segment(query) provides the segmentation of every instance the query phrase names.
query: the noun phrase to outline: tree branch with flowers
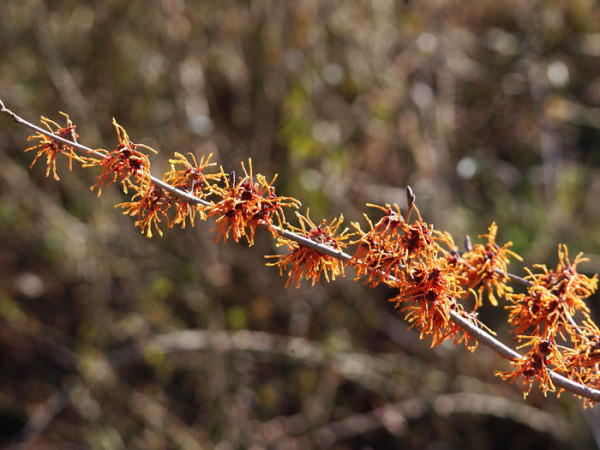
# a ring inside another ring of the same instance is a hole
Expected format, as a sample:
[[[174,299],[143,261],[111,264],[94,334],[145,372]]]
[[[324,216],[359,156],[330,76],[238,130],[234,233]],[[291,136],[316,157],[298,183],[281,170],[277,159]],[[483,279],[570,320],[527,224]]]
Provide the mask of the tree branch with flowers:
[[[301,208],[300,202],[294,198],[276,195],[275,176],[269,181],[264,175],[254,172],[251,160],[242,165],[241,175],[215,168],[210,155],[199,160],[193,155],[174,154],[168,171],[159,179],[151,174],[148,153],[156,153],[152,148],[132,141],[124,128],[113,119],[118,143],[113,150],[93,149],[79,143],[75,125],[63,112],[64,125],[42,116],[40,127],[23,119],[0,102],[1,112],[36,133],[27,139],[33,144],[24,151],[35,153],[31,166],[46,158],[46,175],[60,181],[56,168],[56,158],[67,157],[70,171],[74,161],[83,167],[100,169],[92,188],[100,196],[104,188],[117,183],[130,199],[116,205],[133,218],[141,233],[150,238],[167,228],[193,226],[196,220],[215,219],[216,242],[245,240],[252,247],[257,228],[266,230],[287,253],[266,256],[268,265],[276,267],[282,276],[287,276],[286,286],[300,287],[302,279],[314,284],[324,278],[327,282],[344,275],[346,266],[354,268],[357,279],[372,288],[383,283],[396,291],[396,295],[389,299],[423,339],[431,339],[432,348],[448,340],[474,351],[481,342],[513,365],[511,371],[495,371],[503,380],[522,380],[525,397],[536,383],[544,393],[569,391],[582,399],[584,406],[600,401],[600,330],[593,320],[585,302],[598,288],[598,276],[589,277],[577,271],[577,266],[586,260],[580,253],[572,260],[565,245],[558,246],[559,263],[553,269],[539,264],[525,270],[527,274],[524,278],[506,272],[510,259],[522,260],[510,249],[511,243],[498,244],[497,240],[498,226],[493,222],[486,233],[479,236],[482,241],[460,250],[449,233],[438,230],[424,221],[416,205],[414,192],[407,187],[407,210],[403,213],[397,204],[368,205],[378,216],[364,214],[366,226],[354,221],[346,228],[342,215],[331,220],[313,221],[308,213],[296,211],[297,225],[289,223],[284,210]],[[497,340],[494,332],[478,319],[478,310],[486,300],[495,307],[504,300],[508,323],[519,344],[515,350]],[[525,285],[525,293],[514,293],[513,283]]]

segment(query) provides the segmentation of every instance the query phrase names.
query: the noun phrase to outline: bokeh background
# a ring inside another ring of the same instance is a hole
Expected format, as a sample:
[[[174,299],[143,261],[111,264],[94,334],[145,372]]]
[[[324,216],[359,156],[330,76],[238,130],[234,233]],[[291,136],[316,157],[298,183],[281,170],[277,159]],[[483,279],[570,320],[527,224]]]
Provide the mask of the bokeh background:
[[[42,115],[59,120],[58,110],[70,113],[84,144],[111,149],[117,141],[110,121],[115,116],[134,140],[160,150],[152,159],[153,174],[160,175],[173,151],[213,156],[229,172],[251,156],[255,170],[268,176],[278,173],[278,193],[299,198],[316,221],[343,213],[348,222],[361,219],[367,202],[405,204],[404,187],[411,184],[424,219],[461,240],[483,233],[494,219],[500,227],[500,241],[512,240],[525,265],[555,263],[557,244],[568,243],[572,256],[583,250],[591,260],[580,268],[589,273],[600,272],[600,6],[592,0],[366,1],[189,0],[79,1],[7,0],[0,2],[0,99],[30,121]],[[523,401],[521,385],[502,382],[492,372],[509,366],[484,347],[472,354],[449,344],[433,349],[410,330],[386,300],[395,294],[385,289],[367,289],[351,278],[286,290],[277,270],[264,264],[264,255],[277,251],[268,233],[258,233],[255,247],[230,242],[217,246],[211,221],[148,240],[113,205],[124,198],[115,185],[99,198],[89,190],[96,173],[59,164],[60,182],[45,177],[43,163],[29,170],[33,155],[23,153],[29,131],[0,117],[0,445],[17,448],[217,448],[285,448],[530,449],[597,448],[600,419],[569,394],[544,398],[536,389]],[[510,344],[504,309],[487,307],[479,315]],[[589,301],[598,319],[598,295]],[[523,275],[522,264],[510,268]]]

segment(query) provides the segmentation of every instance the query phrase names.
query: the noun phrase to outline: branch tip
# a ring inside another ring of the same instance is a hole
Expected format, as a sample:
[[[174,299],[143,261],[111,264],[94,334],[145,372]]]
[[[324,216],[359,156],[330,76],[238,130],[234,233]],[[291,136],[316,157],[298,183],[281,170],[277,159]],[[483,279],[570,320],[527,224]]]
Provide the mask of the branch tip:
[[[469,252],[473,249],[471,239],[469,235],[466,235],[464,241],[464,247],[467,252]]]
[[[411,187],[407,185],[406,188],[407,205],[406,220],[408,221],[413,207],[416,199],[416,197]]]

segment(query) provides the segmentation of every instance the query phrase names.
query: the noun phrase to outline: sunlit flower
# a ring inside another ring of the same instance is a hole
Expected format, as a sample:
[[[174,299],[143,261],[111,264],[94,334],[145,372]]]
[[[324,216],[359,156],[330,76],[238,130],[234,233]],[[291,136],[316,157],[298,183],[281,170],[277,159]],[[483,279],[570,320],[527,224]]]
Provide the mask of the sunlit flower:
[[[150,164],[148,157],[136,149],[143,148],[152,152],[157,153],[154,149],[142,144],[136,144],[132,142],[123,127],[113,119],[113,124],[116,130],[119,144],[116,149],[110,152],[103,150],[96,150],[104,154],[103,158],[88,157],[84,167],[101,167],[101,171],[97,178],[98,181],[91,187],[91,191],[97,188],[99,197],[103,187],[108,186],[117,181],[121,182],[124,192],[127,193],[127,189],[148,180],[150,176],[149,168]]]
[[[357,249],[350,262],[357,269],[357,278],[367,274],[366,284],[375,286],[381,282],[395,286],[397,278],[401,278],[403,272],[413,261],[435,259],[441,249],[438,242],[450,243],[449,237],[423,222],[417,209],[413,204],[413,209],[417,214],[418,220],[411,225],[404,220],[397,204],[381,206],[369,204],[367,205],[379,209],[385,213],[374,225],[367,215],[363,215],[369,225],[369,231],[363,231],[360,225],[355,222],[351,223],[358,237],[352,244],[357,244]]]
[[[279,267],[280,275],[283,275],[283,270],[288,270],[288,279],[286,283],[286,288],[290,283],[299,288],[301,279],[311,280],[313,285],[323,275],[327,281],[333,280],[340,275],[344,276],[344,264],[341,260],[330,255],[326,255],[282,236],[278,236],[278,247],[285,245],[289,252],[283,255],[270,255],[266,258],[274,258],[278,261],[267,264]],[[300,223],[300,228],[286,224],[288,229],[319,244],[323,244],[335,250],[340,250],[346,246],[345,240],[351,236],[346,228],[338,235],[338,231],[343,221],[343,216],[333,220],[328,224],[324,219],[318,226],[312,222],[307,211],[307,216],[296,213]]]
[[[75,153],[73,147],[52,138],[38,131],[35,135],[28,137],[28,141],[39,141],[36,145],[31,146],[24,150],[25,152],[35,150],[37,151],[33,161],[30,166],[30,169],[42,155],[46,155],[46,176],[48,177],[51,170],[55,180],[60,180],[56,172],[56,159],[59,154],[67,156],[69,160],[69,170],[72,170],[72,163],[73,159],[83,162],[82,158]],[[53,134],[57,136],[71,141],[76,142],[79,136],[75,131],[75,127],[67,114],[61,112],[67,122],[64,128],[52,120],[45,117],[41,117],[41,123]]]
[[[140,187],[134,186],[136,192],[133,196],[131,201],[115,205],[124,209],[123,214],[138,217],[134,224],[141,228],[141,233],[150,238],[153,236],[152,229],[153,227],[162,237],[163,233],[159,227],[161,221],[161,217],[168,221],[167,211],[173,199],[165,191],[151,183],[147,183]]]
[[[374,226],[372,224],[367,215],[364,216],[370,224],[372,229],[376,230],[379,234],[387,235],[392,239],[399,238],[402,234],[402,226],[405,222],[404,218],[401,213],[399,206],[396,204],[385,204],[385,206],[367,203],[367,206],[381,210],[384,214]]]
[[[381,219],[375,227],[368,216],[364,215],[370,227],[369,231],[364,232],[357,222],[351,223],[354,229],[358,239],[350,243],[357,245],[356,250],[349,264],[356,268],[357,278],[367,275],[365,284],[369,284],[373,287],[382,282],[394,285],[396,279],[402,275],[406,256],[403,251],[398,240],[400,236],[396,234],[396,226],[390,226],[390,222],[384,224]]]
[[[564,350],[564,361],[566,368],[565,376],[575,381],[585,385],[593,389],[600,389],[600,330],[596,324],[590,320],[584,320],[571,335],[573,343],[573,348],[568,348]],[[588,402],[584,398],[584,405]]]
[[[542,273],[534,274],[530,272],[530,276],[528,277],[534,286],[543,286],[559,299],[563,307],[567,308],[570,314],[575,314],[576,310],[589,317],[589,309],[583,300],[593,294],[596,290],[598,286],[598,276],[597,274],[590,278],[583,274],[577,272],[577,264],[587,261],[580,252],[572,263],[569,261],[567,245],[560,245],[558,249],[559,261],[555,270],[549,270],[543,265],[535,265],[534,267],[542,270]]]
[[[437,345],[450,337],[454,337],[457,330],[455,325],[450,320],[450,311],[457,308],[456,299],[461,297],[464,293],[461,284],[462,280],[456,277],[448,267],[448,263],[445,258],[436,258],[426,262],[419,261],[407,269],[407,274],[395,285],[399,290],[398,295],[388,301],[395,303],[396,307],[403,306],[401,311],[406,313],[406,319],[411,324],[410,328],[415,328],[420,331],[421,339],[432,336],[432,346]]]
[[[528,339],[526,343],[517,348],[530,347],[530,350],[520,358],[510,362],[516,369],[513,371],[496,371],[496,375],[505,380],[514,381],[521,376],[523,380],[523,394],[525,398],[530,393],[533,383],[537,382],[545,395],[547,391],[555,391],[556,389],[548,371],[564,372],[567,369],[565,365],[563,356],[553,341],[536,336],[520,336],[521,339]]]
[[[573,334],[574,348],[570,350],[565,358],[566,363],[569,367],[590,368],[594,368],[597,372],[600,361],[600,330],[596,324],[590,320],[585,320],[582,324],[577,326],[577,332]]]
[[[481,299],[484,289],[487,291],[488,298],[491,304],[495,306],[498,304],[497,298],[512,292],[512,288],[507,285],[509,279],[507,275],[507,268],[509,261],[509,257],[513,257],[520,261],[521,257],[508,248],[513,245],[511,241],[500,247],[496,242],[498,228],[494,221],[490,226],[487,234],[478,236],[481,238],[487,238],[487,243],[483,244],[475,244],[472,249],[462,255],[462,259],[466,266],[466,272],[469,288],[473,288],[479,285],[478,294],[478,302],[477,306],[481,306]]]
[[[206,209],[207,216],[217,216],[216,222],[217,226],[214,230],[218,231],[217,243],[221,237],[225,242],[231,233],[234,241],[238,242],[240,238],[245,237],[249,245],[253,245],[256,227],[262,226],[271,231],[273,237],[277,236],[276,226],[282,227],[285,222],[283,207],[290,207],[297,208],[301,203],[290,197],[280,197],[276,195],[273,184],[276,179],[276,175],[269,183],[263,175],[258,174],[254,177],[252,170],[251,160],[248,161],[249,173],[242,162],[244,176],[235,181],[235,174],[231,177],[224,174],[221,168],[221,178],[225,183],[225,187],[211,185],[211,193],[220,199]],[[277,224],[272,223],[276,216]]]
[[[163,175],[163,181],[178,189],[188,193],[200,199],[206,198],[206,190],[210,187],[210,183],[221,179],[221,173],[211,174],[205,174],[204,170],[208,167],[216,164],[209,162],[213,154],[209,154],[206,161],[203,155],[198,163],[194,155],[190,153],[191,162],[183,155],[176,152],[174,158],[169,160],[171,165],[170,170]],[[202,221],[206,218],[204,211],[206,207],[199,204],[193,204],[181,198],[173,198],[172,206],[175,210],[174,218],[170,221],[170,225],[179,224],[185,229],[186,219],[189,219],[191,225],[194,226],[195,213],[199,213]]]
[[[593,294],[597,287],[597,275],[591,278],[577,272],[577,265],[585,260],[580,253],[572,264],[569,260],[566,246],[559,246],[559,262],[555,270],[549,270],[545,265],[535,265],[534,268],[541,269],[540,273],[534,273],[530,270],[526,269],[529,274],[527,278],[531,283],[526,293],[507,295],[510,303],[506,308],[510,310],[509,321],[513,327],[513,331],[519,335],[530,329],[538,336],[553,336],[557,334],[566,339],[564,332],[570,335],[572,339],[576,339],[580,331],[574,327],[573,315],[577,312],[581,313],[585,319],[590,319],[590,312],[583,299]]]
[[[508,294],[507,297],[509,303],[506,307],[509,311],[509,321],[514,327],[512,331],[516,334],[520,335],[531,329],[534,334],[539,336],[544,335],[553,334],[561,331],[568,322],[568,319],[565,314],[565,309],[558,298],[549,290],[546,287],[538,285],[529,286],[527,293],[513,294]]]

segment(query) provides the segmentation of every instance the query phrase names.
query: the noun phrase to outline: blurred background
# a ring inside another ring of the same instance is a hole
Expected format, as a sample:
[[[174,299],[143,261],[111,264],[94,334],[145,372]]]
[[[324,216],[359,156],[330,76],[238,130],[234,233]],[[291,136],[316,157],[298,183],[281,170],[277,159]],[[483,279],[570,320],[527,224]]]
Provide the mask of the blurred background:
[[[59,110],[69,113],[84,144],[97,148],[115,148],[114,116],[134,140],[160,150],[152,159],[153,174],[160,176],[173,152],[209,154],[229,172],[251,156],[255,171],[270,177],[278,172],[277,193],[298,197],[316,221],[343,213],[347,221],[362,220],[366,202],[405,204],[404,187],[411,184],[424,220],[452,233],[459,244],[467,234],[475,240],[495,219],[500,229],[499,242],[513,241],[525,264],[556,264],[557,243],[568,243],[572,258],[583,250],[591,261],[580,267],[586,274],[600,271],[600,7],[593,0],[367,1],[219,1],[151,0],[142,2],[7,0],[0,2],[0,100],[31,122],[43,115],[63,123]],[[19,448],[216,448],[455,449],[597,448],[600,422],[569,394],[544,398],[536,388],[523,400],[521,383],[508,384],[492,374],[509,366],[484,346],[472,354],[451,344],[431,350],[386,301],[396,294],[384,288],[366,289],[349,274],[336,282],[286,289],[276,269],[264,266],[264,255],[276,252],[269,233],[259,232],[253,248],[231,242],[215,245],[211,221],[148,240],[113,206],[125,198],[114,185],[99,198],[90,189],[96,173],[59,163],[60,183],[46,176],[42,161],[29,171],[33,153],[23,153],[29,131],[1,116],[0,133],[0,446]],[[509,344],[505,310],[486,306],[479,316]],[[589,301],[598,320],[598,295]],[[511,265],[512,272],[524,274],[523,265]]]

